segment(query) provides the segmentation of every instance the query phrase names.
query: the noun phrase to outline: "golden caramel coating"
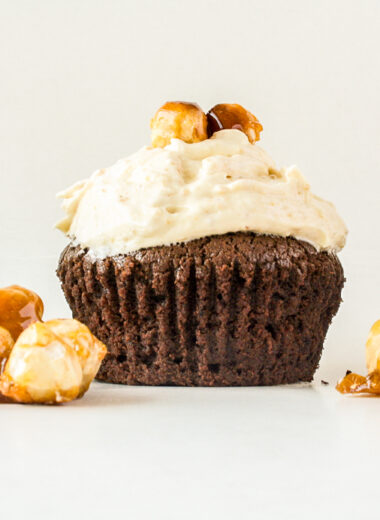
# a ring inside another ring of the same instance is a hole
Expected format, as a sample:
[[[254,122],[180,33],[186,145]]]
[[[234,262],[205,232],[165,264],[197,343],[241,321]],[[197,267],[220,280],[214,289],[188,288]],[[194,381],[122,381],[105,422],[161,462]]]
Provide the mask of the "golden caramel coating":
[[[11,352],[0,379],[0,391],[5,396],[22,403],[33,403],[50,404],[67,402],[80,397],[85,393],[96,374],[103,359],[107,352],[105,345],[95,338],[86,326],[75,320],[52,320],[45,323],[36,322],[31,325],[20,335]]]
[[[366,361],[368,372],[371,372],[375,370],[380,370],[380,319],[374,323],[371,329],[366,343]]]
[[[197,104],[185,102],[167,102],[157,111],[151,122],[151,138],[153,147],[164,147],[170,143],[171,139],[176,138],[188,143],[195,143],[207,139],[207,119],[205,114]]]
[[[44,307],[42,300],[36,293],[32,291],[17,285],[10,286],[0,289],[0,326],[8,330],[11,334],[15,342],[21,332],[29,326],[33,322],[41,320],[43,315]]]
[[[340,393],[345,394],[367,394],[376,395],[380,396],[380,371],[374,370],[365,377],[351,372],[348,372],[345,377],[340,380],[337,385],[336,388]]]
[[[254,115],[239,104],[217,104],[207,113],[208,127],[208,134],[210,138],[215,132],[225,129],[236,129],[241,131],[246,134],[250,142],[253,143],[260,139],[260,133],[263,129],[262,125]]]
[[[9,331],[2,327],[0,327],[0,375],[4,368],[6,362],[14,345],[13,339]]]
[[[368,394],[380,396],[380,320],[375,322],[370,330],[366,345],[366,358],[368,373],[366,377],[348,371],[345,377],[340,380],[335,388],[341,393],[356,394]]]

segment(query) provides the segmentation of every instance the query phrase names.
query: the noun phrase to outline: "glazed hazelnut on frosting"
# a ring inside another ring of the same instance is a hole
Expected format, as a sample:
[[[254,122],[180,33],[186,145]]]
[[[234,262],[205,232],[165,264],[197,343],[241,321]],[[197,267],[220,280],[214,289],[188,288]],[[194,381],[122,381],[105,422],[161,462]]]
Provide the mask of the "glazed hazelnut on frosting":
[[[167,102],[157,111],[151,122],[151,133],[152,145],[155,147],[164,147],[170,143],[172,138],[180,139],[185,142],[190,143],[198,142],[207,139],[207,119],[205,114],[197,104],[186,102]]]
[[[49,404],[66,402],[80,397],[85,393],[96,374],[107,351],[105,345],[95,338],[86,326],[75,320],[68,319],[46,321],[45,323],[36,322],[31,325],[21,334],[11,350],[0,378],[0,392],[5,396],[19,402],[26,403],[40,403]]]
[[[208,236],[244,231],[295,238],[311,243],[318,250],[337,252],[344,246],[347,230],[333,204],[318,197],[311,192],[310,186],[297,167],[277,168],[273,160],[256,142],[260,137],[262,126],[254,115],[238,104],[217,104],[209,111],[207,117],[197,105],[181,102],[169,102],[159,109],[151,122],[153,146],[147,146],[107,168],[96,171],[90,178],[76,184],[59,194],[66,217],[56,226],[70,237],[72,243],[86,249],[92,258],[103,258],[132,252],[149,247],[170,245]]]
[[[216,132],[225,129],[236,129],[242,131],[248,138],[252,144],[260,139],[260,133],[263,129],[262,125],[254,115],[239,104],[217,104],[207,113],[208,127],[208,133],[210,137]]]

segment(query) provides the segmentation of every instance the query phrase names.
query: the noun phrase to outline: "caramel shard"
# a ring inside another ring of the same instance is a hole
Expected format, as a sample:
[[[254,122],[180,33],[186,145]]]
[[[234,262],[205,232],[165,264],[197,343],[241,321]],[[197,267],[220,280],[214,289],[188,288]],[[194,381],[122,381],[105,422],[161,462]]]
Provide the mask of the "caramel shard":
[[[164,147],[170,143],[171,139],[176,138],[188,143],[195,143],[207,139],[207,119],[205,114],[197,104],[185,102],[167,102],[157,111],[151,122],[151,139],[154,147]]]
[[[0,391],[5,396],[22,403],[37,403],[50,404],[67,402],[80,397],[85,393],[96,374],[107,351],[105,345],[92,335],[86,326],[75,320],[52,320],[45,323],[36,322],[29,326],[19,337],[11,351],[0,379]]]
[[[208,134],[210,138],[217,131],[225,129],[236,129],[241,131],[246,134],[250,142],[253,143],[260,139],[260,133],[263,129],[262,125],[254,115],[239,104],[217,104],[207,113],[208,127]]]
[[[350,372],[337,384],[336,388],[340,393],[347,394],[360,394],[364,393],[367,394],[380,395],[380,370],[374,370],[365,377],[354,373]]]
[[[336,386],[336,388],[339,392],[343,394],[350,393],[357,393],[358,388],[359,388],[366,383],[366,377],[356,374],[352,372],[347,372],[346,376],[341,379]]]

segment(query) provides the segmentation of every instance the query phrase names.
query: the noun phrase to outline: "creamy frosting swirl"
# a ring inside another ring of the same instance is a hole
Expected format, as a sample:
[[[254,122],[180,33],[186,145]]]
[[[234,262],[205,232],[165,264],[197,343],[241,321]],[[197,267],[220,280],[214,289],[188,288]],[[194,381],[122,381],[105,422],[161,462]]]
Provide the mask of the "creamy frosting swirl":
[[[88,179],[80,182],[59,194],[66,217],[56,225],[77,244],[89,249],[96,258],[128,253],[147,247],[172,244],[211,235],[248,230],[263,234],[290,236],[309,242],[319,250],[337,251],[344,247],[347,230],[334,205],[312,194],[309,185],[295,165],[285,169],[278,169],[264,150],[256,144],[250,144],[246,135],[238,130],[222,130],[203,142],[188,144],[175,138],[164,148],[147,147],[105,169],[98,170]]]

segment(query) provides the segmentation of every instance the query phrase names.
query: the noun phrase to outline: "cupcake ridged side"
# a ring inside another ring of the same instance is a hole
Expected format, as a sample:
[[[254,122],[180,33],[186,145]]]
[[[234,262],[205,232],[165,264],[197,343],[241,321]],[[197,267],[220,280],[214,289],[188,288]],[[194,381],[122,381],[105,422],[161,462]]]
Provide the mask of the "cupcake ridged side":
[[[242,232],[204,238],[177,245],[148,248],[135,253],[96,260],[78,247],[68,246],[62,254],[57,272],[74,317],[86,324],[95,335],[107,345],[109,351],[98,373],[98,379],[110,382],[131,384],[200,386],[265,385],[311,381],[319,362],[327,329],[340,304],[344,277],[340,262],[335,255],[318,251],[307,243],[291,238],[265,236]]]

